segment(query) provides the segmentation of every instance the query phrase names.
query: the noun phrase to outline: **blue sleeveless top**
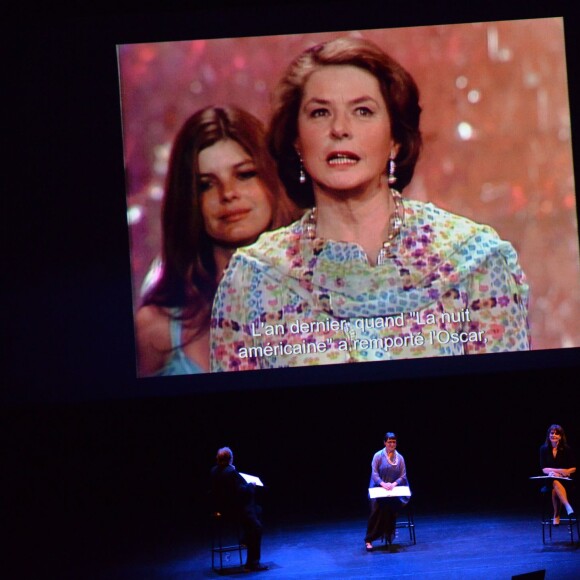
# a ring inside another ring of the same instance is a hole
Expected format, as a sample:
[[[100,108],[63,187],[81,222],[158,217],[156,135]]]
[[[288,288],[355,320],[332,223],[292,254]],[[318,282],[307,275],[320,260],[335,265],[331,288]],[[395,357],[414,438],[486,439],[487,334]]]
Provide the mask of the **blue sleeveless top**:
[[[155,376],[164,376],[183,375],[204,373],[205,371],[190,359],[185,353],[181,345],[181,339],[182,321],[175,317],[179,312],[177,309],[170,318],[170,333],[172,352],[170,357],[166,364],[159,372],[155,373]]]

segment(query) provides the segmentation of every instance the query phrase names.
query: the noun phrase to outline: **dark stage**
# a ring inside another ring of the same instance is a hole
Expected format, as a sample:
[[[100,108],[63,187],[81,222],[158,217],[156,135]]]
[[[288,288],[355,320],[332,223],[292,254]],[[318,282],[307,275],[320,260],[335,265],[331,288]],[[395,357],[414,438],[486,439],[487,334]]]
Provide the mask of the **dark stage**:
[[[376,542],[374,552],[366,553],[362,540],[367,520],[359,518],[275,526],[266,533],[263,544],[263,560],[270,568],[267,572],[246,574],[235,566],[237,553],[233,553],[224,574],[230,577],[243,576],[277,579],[330,578],[438,578],[508,579],[515,575],[544,570],[546,579],[577,579],[580,568],[580,553],[577,545],[571,546],[565,525],[554,531],[551,543],[543,545],[537,517],[532,514],[480,513],[442,513],[415,516],[417,544],[413,545],[406,530],[399,530],[394,544],[390,547]],[[168,549],[136,556],[125,564],[104,571],[101,578],[206,578],[219,577],[212,571],[207,541],[184,541]]]
[[[546,427],[555,415],[567,426],[570,442],[578,442],[576,406],[552,412],[521,387],[506,388],[511,376],[503,373],[493,386],[488,377],[471,377],[471,389],[443,378],[426,383],[366,384],[343,387],[262,390],[214,395],[15,407],[3,413],[2,424],[8,428],[3,474],[7,476],[5,520],[10,533],[9,548],[11,572],[6,578],[81,578],[124,579],[212,577],[207,494],[209,472],[218,446],[231,445],[239,471],[260,476],[268,488],[260,491],[264,514],[263,561],[272,568],[262,575],[267,578],[368,578],[384,576],[418,578],[506,578],[543,569],[548,579],[580,577],[579,544],[570,545],[566,526],[554,527],[552,540],[542,544],[540,486],[528,477],[538,474],[538,451]],[[397,431],[400,450],[406,460],[415,517],[417,544],[410,545],[407,530],[400,530],[394,548],[365,553],[363,540],[368,510],[366,495],[372,455],[381,445],[385,429]],[[536,373],[538,378],[563,384],[569,369]],[[576,388],[562,389],[569,401],[577,400]]]
[[[478,513],[415,514],[417,544],[412,545],[407,530],[399,530],[394,544],[389,547],[376,541],[374,552],[366,553],[362,539],[366,523],[364,517],[294,523],[281,523],[268,525],[263,542],[263,562],[270,566],[267,572],[246,573],[239,567],[237,551],[224,560],[223,577],[259,577],[267,579],[389,578],[420,578],[433,579],[456,578],[493,580],[508,579],[520,574],[539,574],[528,578],[544,578],[548,580],[577,579],[580,571],[580,554],[578,543],[571,546],[567,526],[554,527],[552,541],[543,544],[538,517],[533,513]],[[69,560],[54,561],[50,558],[40,568],[45,577],[123,580],[217,578],[221,575],[212,570],[208,538],[191,531],[152,540],[155,536],[136,543],[130,539],[115,538],[116,548],[110,546],[74,567]],[[91,552],[91,546],[85,546],[86,551]]]

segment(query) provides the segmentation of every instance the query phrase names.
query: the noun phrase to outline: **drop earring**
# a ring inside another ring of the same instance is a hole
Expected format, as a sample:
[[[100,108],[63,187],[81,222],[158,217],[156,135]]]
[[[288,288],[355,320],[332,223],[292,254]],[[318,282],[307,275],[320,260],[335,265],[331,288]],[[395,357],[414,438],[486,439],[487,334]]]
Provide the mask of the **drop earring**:
[[[300,163],[299,174],[299,183],[302,185],[306,183],[306,176],[301,155],[298,153]]]
[[[396,165],[394,156],[391,152],[391,156],[389,157],[388,168],[388,184],[391,186],[395,184],[397,180],[397,178],[395,174],[396,169]]]

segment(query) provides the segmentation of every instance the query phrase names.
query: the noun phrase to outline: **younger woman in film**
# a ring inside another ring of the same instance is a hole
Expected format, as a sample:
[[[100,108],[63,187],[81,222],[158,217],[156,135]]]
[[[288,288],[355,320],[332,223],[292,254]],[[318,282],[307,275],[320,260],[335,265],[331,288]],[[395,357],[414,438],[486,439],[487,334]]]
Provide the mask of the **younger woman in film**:
[[[192,374],[209,371],[209,319],[214,294],[225,267],[237,247],[254,242],[263,231],[292,222],[294,207],[285,195],[277,177],[274,163],[267,151],[263,124],[250,113],[235,107],[208,107],[195,113],[185,121],[174,142],[169,163],[162,214],[163,238],[160,277],[146,293],[142,305],[135,316],[140,376]]]

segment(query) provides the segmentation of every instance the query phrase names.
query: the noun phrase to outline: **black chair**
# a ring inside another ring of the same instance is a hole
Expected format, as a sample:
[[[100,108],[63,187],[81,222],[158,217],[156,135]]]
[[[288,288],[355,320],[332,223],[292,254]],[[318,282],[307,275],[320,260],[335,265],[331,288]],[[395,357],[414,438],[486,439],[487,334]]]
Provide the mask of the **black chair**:
[[[542,516],[541,520],[542,530],[542,538],[544,545],[546,542],[546,537],[548,537],[551,542],[552,538],[553,516],[552,491],[550,487],[544,487],[541,489],[542,501]],[[560,517],[560,526],[566,526],[568,530],[571,545],[574,545],[574,529],[576,529],[576,534],[577,538],[580,538],[580,525],[577,517],[570,518],[566,515],[565,517]]]
[[[404,529],[408,529],[409,533],[409,542],[414,545],[416,545],[416,540],[415,527],[414,516],[412,508],[410,504],[399,511],[397,516],[397,520],[395,526],[395,530]],[[385,534],[381,538],[381,542],[384,543],[386,539]]]
[[[408,529],[409,533],[410,541],[413,545],[416,545],[416,539],[414,517],[412,507],[409,503],[399,514],[396,524],[395,529]]]
[[[220,572],[227,568],[238,567],[236,564],[232,564],[231,559],[231,554],[237,552],[239,559],[239,567],[243,567],[243,556],[242,552],[248,548],[242,543],[242,535],[241,526],[239,520],[225,515],[219,512],[213,512],[211,515],[211,542],[212,570]],[[219,555],[219,569],[216,565],[216,560]]]

